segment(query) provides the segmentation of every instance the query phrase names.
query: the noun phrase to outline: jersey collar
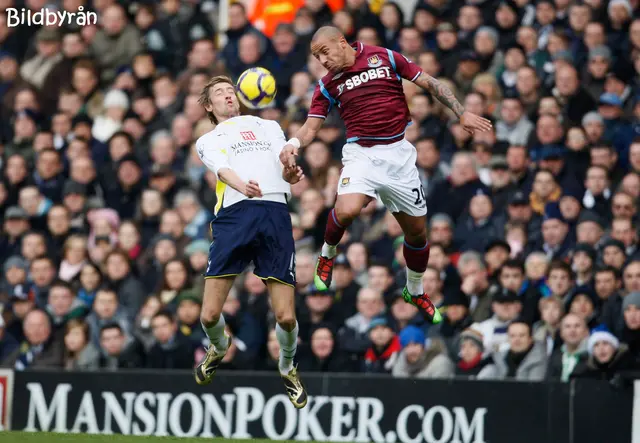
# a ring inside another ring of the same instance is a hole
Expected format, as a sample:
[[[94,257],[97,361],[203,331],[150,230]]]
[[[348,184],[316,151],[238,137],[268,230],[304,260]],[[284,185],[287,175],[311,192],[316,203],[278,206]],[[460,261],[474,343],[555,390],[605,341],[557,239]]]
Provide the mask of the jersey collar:
[[[356,58],[360,56],[362,53],[364,49],[364,45],[361,42],[357,41],[350,46],[357,51]]]

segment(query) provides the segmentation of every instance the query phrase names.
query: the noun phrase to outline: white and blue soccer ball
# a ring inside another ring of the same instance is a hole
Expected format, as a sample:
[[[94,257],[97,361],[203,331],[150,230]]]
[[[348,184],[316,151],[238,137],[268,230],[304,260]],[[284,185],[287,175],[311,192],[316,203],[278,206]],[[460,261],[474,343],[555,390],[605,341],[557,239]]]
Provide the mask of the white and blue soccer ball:
[[[272,74],[267,69],[260,67],[256,67],[245,70],[240,76],[236,86],[238,100],[250,109],[265,109],[274,99],[277,92],[276,81]]]

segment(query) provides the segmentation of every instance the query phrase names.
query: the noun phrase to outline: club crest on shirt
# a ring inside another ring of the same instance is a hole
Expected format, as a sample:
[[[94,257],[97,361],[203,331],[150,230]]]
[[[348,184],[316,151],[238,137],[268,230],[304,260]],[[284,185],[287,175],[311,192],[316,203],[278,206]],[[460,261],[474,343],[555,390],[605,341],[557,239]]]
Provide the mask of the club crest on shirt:
[[[378,55],[373,55],[375,56],[372,56],[367,59],[368,65],[369,67],[374,68],[378,67],[382,65],[382,61]]]
[[[348,177],[341,179],[341,186],[347,186],[350,182],[350,178]]]

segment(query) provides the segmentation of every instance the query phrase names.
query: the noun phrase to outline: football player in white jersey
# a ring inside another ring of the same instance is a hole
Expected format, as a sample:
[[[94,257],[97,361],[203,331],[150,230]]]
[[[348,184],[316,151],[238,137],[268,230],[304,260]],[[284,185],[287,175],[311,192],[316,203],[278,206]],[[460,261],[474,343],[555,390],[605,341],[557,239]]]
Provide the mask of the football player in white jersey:
[[[206,273],[201,320],[204,329],[211,342],[206,354],[193,373],[198,384],[207,384],[211,381],[231,342],[225,331],[225,322],[222,309],[236,276],[242,273],[252,261],[255,266],[254,272],[267,285],[276,319],[276,335],[280,346],[279,369],[288,395],[295,408],[303,408],[307,402],[307,394],[293,363],[296,350],[298,331],[294,302],[295,272],[295,250],[290,217],[287,206],[287,197],[291,194],[290,184],[298,182],[302,177],[301,168],[284,170],[279,158],[280,151],[286,143],[284,134],[278,123],[252,116],[242,116],[233,83],[228,77],[218,76],[211,79],[204,87],[199,100],[216,128],[198,139],[196,148],[201,161],[217,175],[215,218],[211,223],[212,239]]]

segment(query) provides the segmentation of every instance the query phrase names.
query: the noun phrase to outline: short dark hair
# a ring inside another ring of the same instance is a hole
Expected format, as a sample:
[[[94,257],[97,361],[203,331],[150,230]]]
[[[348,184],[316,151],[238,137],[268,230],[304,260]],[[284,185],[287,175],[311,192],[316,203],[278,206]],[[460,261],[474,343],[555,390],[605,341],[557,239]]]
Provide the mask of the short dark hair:
[[[210,92],[213,87],[218,84],[223,83],[227,83],[231,85],[235,88],[233,81],[227,76],[223,75],[219,75],[211,78],[203,88],[198,99],[198,103],[204,108],[207,106],[211,105]],[[211,122],[217,125],[218,121],[213,112],[206,111],[207,115]]]
[[[123,334],[123,330],[121,326],[118,323],[114,322],[109,322],[101,327],[100,330],[100,336],[102,336],[103,332],[107,330],[113,329],[117,329],[120,333],[121,334]]]
[[[617,280],[621,280],[621,276],[620,271],[616,268],[612,266],[608,265],[604,265],[596,268],[594,272],[594,275],[600,273],[611,273],[615,276],[613,277]]]
[[[73,289],[71,285],[67,282],[59,278],[56,278],[50,285],[50,290],[57,287],[65,288],[66,289],[73,293]]]
[[[507,268],[510,269],[518,269],[524,276],[525,272],[525,268],[524,264],[521,260],[515,259],[509,259],[504,262],[499,271],[499,275],[501,275],[502,271]]]
[[[172,324],[175,320],[173,315],[169,310],[165,309],[162,309],[155,314],[153,315],[152,320],[163,317],[170,321]]]
[[[547,276],[549,276],[553,270],[561,270],[566,272],[571,280],[574,280],[574,274],[572,269],[570,265],[567,263],[563,261],[559,260],[555,260],[550,263],[547,273]]]

